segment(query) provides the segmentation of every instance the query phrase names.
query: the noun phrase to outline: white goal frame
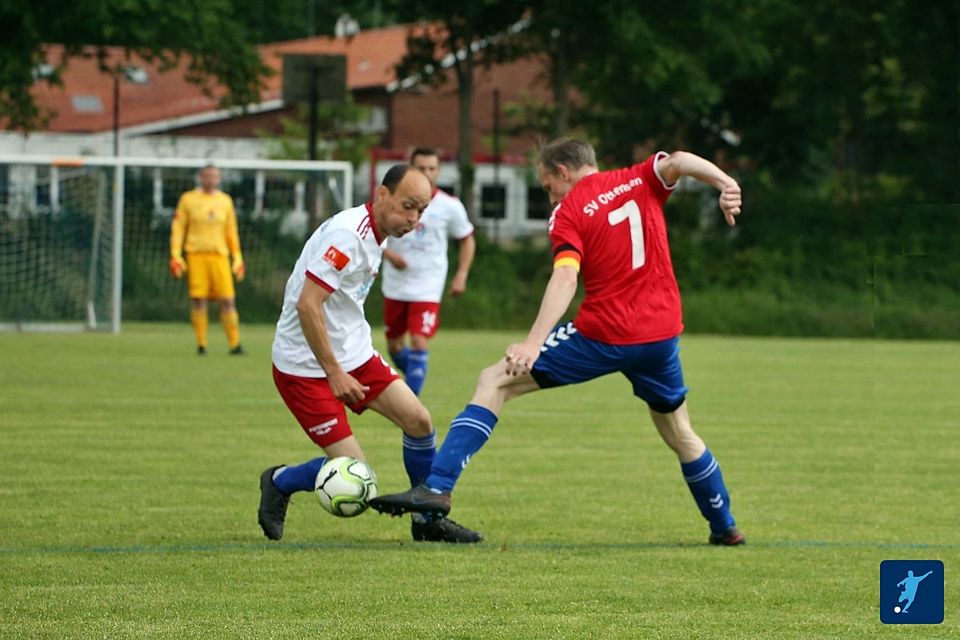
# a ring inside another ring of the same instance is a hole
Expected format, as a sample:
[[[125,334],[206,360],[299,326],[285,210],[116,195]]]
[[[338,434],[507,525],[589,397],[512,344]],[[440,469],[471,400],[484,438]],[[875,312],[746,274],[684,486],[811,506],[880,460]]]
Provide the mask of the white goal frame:
[[[0,154],[0,164],[45,166],[54,169],[59,167],[76,168],[87,166],[99,166],[114,167],[113,186],[112,219],[114,239],[112,250],[111,315],[109,325],[111,333],[120,334],[121,323],[123,260],[124,182],[125,168],[137,166],[169,168],[200,168],[211,163],[222,169],[321,171],[329,170],[342,171],[344,178],[342,198],[344,209],[353,206],[353,167],[348,161],[315,161],[239,159],[184,158],[120,157],[67,157],[48,155],[32,155]],[[0,322],[0,331],[31,332],[80,332],[96,328],[97,320],[93,313],[92,300],[87,300],[87,322]]]

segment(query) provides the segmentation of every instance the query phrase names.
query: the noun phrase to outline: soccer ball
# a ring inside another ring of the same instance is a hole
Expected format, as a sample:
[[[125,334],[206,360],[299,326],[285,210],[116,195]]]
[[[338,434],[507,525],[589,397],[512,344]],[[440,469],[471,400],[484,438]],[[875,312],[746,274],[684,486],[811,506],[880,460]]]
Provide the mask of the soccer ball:
[[[377,483],[375,474],[370,466],[355,458],[344,456],[328,460],[319,470],[315,483],[315,492],[323,508],[334,516],[343,517],[352,517],[362,514],[368,507],[367,501],[377,496]]]

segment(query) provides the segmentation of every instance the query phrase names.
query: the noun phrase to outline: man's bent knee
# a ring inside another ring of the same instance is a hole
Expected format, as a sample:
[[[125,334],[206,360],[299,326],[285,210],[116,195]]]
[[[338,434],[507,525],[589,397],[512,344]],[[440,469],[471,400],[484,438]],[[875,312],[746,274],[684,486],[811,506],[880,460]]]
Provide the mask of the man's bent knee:
[[[429,412],[425,407],[422,406],[413,412],[404,422],[401,426],[402,430],[408,435],[415,437],[423,437],[428,435],[433,432],[432,418]]]
[[[505,375],[502,363],[498,363],[482,370],[478,378],[476,386],[477,392],[489,393],[498,391],[502,387],[505,380]]]
[[[705,446],[702,440],[693,430],[685,404],[682,404],[672,412],[668,413],[657,412],[651,409],[651,416],[662,439],[679,457],[682,462],[688,462],[698,458],[705,451]]]

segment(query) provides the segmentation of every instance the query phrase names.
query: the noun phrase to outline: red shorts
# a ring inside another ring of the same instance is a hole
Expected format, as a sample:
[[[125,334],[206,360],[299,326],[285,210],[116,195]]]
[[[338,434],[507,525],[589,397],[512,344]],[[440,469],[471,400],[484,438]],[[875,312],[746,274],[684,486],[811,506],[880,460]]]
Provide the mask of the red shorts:
[[[422,335],[428,338],[432,337],[439,327],[439,318],[440,304],[433,302],[409,302],[384,299],[384,322],[386,326],[386,336],[390,339],[402,337],[406,333]]]
[[[345,404],[334,396],[326,378],[314,378],[291,375],[281,372],[274,365],[273,374],[275,384],[286,405],[309,437],[319,446],[325,447],[348,437],[353,434],[346,417]],[[354,413],[359,414],[395,380],[399,379],[398,375],[383,359],[379,354],[375,354],[369,361],[348,373],[370,389],[362,400],[349,406]]]

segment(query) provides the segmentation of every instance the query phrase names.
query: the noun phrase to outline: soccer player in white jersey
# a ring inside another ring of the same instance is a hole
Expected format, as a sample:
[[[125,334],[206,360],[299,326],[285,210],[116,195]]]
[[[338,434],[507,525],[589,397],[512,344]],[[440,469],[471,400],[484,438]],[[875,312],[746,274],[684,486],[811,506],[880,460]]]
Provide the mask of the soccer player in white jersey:
[[[382,251],[387,237],[398,237],[414,229],[430,199],[430,183],[424,175],[406,165],[396,165],[389,170],[369,203],[343,211],[324,222],[308,239],[287,283],[272,350],[274,381],[283,400],[312,441],[323,449],[327,457],[351,456],[363,460],[365,456],[347,421],[345,406],[359,414],[369,407],[395,423],[403,432],[403,462],[413,487],[425,480],[436,452],[436,438],[429,412],[407,386],[374,349],[363,306],[381,264]],[[290,494],[300,491],[313,491],[318,471],[327,458],[318,457],[296,466],[278,465],[265,469],[260,478],[261,498],[257,518],[267,538],[281,539]],[[411,528],[415,540],[459,542],[477,542],[481,536],[445,518],[416,517]]]
[[[431,200],[415,230],[401,237],[388,238],[383,273],[384,317],[388,350],[393,361],[404,374],[407,383],[415,394],[419,395],[426,377],[428,365],[428,340],[434,336],[440,324],[440,305],[448,269],[448,238],[455,238],[459,244],[458,264],[450,285],[450,295],[456,297],[464,293],[476,246],[473,227],[461,200],[437,188],[439,157],[435,150],[419,146],[411,153],[410,164],[429,179],[432,190]],[[406,346],[405,337],[410,333],[410,346]]]

